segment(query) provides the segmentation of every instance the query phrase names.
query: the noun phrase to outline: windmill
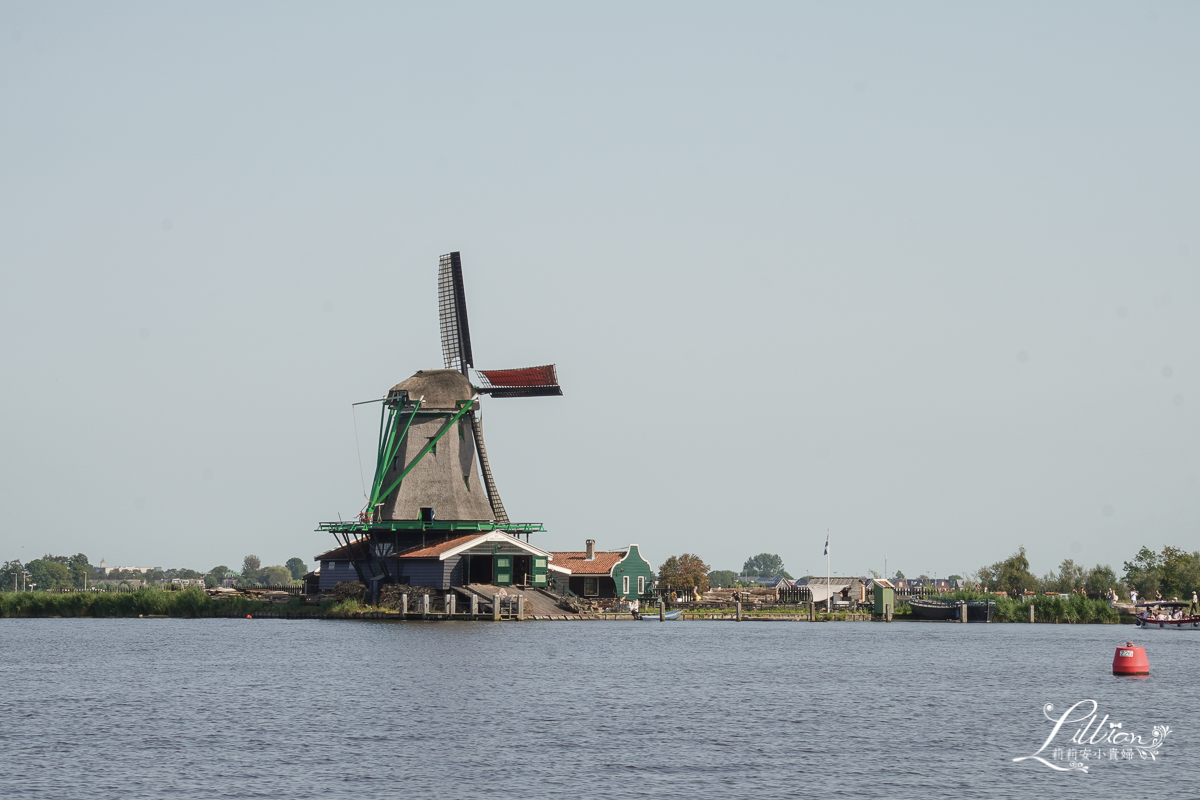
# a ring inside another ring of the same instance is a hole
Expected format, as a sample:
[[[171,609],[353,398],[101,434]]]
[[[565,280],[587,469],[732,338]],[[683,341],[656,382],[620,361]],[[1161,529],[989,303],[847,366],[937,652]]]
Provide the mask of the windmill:
[[[370,520],[413,519],[436,514],[439,519],[492,520],[501,525],[510,523],[489,464],[478,407],[479,395],[506,398],[562,395],[554,365],[498,370],[475,370],[460,256],[455,252],[441,256],[438,281],[439,324],[445,369],[420,371],[391,389],[384,401],[375,476],[364,514]],[[457,424],[457,436],[445,436]],[[472,370],[477,377],[478,386],[471,383]],[[479,474],[473,464],[478,459]]]
[[[530,573],[544,583],[548,554],[528,544],[529,533],[542,531],[540,523],[513,523],[508,518],[490,469],[478,407],[481,395],[504,398],[562,395],[554,365],[498,370],[475,370],[459,252],[441,255],[438,280],[439,323],[444,369],[422,370],[390,389],[382,402],[375,472],[366,503],[357,520],[321,523],[319,529],[334,533],[342,547],[321,557],[336,565],[341,557],[376,594],[380,584],[409,578],[421,569],[450,570],[440,577],[422,573],[427,585],[450,585],[463,567],[457,553],[417,558],[410,554],[465,535],[484,536],[467,555],[480,564],[491,558],[497,581],[504,575],[505,565],[531,559]],[[322,585],[332,580],[322,570]],[[524,544],[513,542],[524,534]]]

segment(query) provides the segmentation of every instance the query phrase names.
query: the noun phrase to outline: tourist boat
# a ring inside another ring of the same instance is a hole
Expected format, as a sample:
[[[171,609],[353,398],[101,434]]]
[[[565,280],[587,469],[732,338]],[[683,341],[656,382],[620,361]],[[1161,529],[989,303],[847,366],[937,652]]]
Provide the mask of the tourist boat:
[[[967,607],[967,622],[991,622],[995,611],[995,600],[973,600],[969,601],[955,600],[938,600],[923,598],[911,598],[908,602],[914,618],[922,620],[945,621],[956,621],[961,619],[961,606],[965,603]]]
[[[1152,629],[1181,630],[1191,630],[1200,628],[1200,615],[1188,614],[1190,603],[1183,601],[1174,601],[1153,601],[1137,604],[1138,611],[1135,615],[1137,626]],[[1178,610],[1179,618],[1160,619],[1157,615],[1172,616]]]
[[[659,614],[655,611],[649,611],[647,612],[642,612],[640,618],[643,621],[660,621]],[[683,611],[679,609],[664,613],[664,621],[668,621],[677,620],[681,618]]]

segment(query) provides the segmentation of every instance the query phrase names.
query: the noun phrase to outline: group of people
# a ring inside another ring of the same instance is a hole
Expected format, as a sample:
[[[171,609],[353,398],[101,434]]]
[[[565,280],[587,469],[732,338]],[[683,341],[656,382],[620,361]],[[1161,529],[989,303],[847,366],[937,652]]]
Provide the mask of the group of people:
[[[1154,614],[1147,613],[1145,618],[1149,619],[1164,620],[1180,620],[1185,616],[1182,608],[1177,608],[1172,612],[1166,609],[1160,609]]]
[[[1149,609],[1142,615],[1144,619],[1165,620],[1179,620],[1200,614],[1200,598],[1195,590],[1193,591],[1190,603],[1185,611],[1181,604],[1172,610],[1168,608]],[[1137,597],[1137,590],[1132,590],[1131,595],[1131,602],[1136,606],[1138,602]],[[1161,592],[1156,591],[1155,601],[1159,603],[1162,599]],[[1179,597],[1173,597],[1171,602],[1179,602]]]

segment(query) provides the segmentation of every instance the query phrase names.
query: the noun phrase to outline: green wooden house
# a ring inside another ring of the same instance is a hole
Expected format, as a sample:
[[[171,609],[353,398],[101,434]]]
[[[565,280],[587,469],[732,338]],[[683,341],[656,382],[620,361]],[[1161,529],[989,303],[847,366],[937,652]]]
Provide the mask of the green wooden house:
[[[606,552],[596,552],[594,540],[588,539],[585,551],[554,551],[549,568],[569,572],[568,585],[572,592],[584,598],[612,598],[630,600],[644,595],[653,584],[653,571],[649,563],[641,554],[637,544],[630,544],[626,549]]]

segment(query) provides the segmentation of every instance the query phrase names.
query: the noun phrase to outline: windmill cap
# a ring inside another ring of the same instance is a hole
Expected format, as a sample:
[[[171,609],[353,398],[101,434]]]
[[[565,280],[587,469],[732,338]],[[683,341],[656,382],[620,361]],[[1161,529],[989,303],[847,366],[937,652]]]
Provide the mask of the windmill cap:
[[[443,369],[441,370],[425,370],[419,371],[411,377],[393,387],[389,392],[389,397],[394,396],[400,392],[407,392],[410,398],[425,397],[421,408],[455,409],[463,402],[469,401],[476,393],[466,377],[456,370]]]

